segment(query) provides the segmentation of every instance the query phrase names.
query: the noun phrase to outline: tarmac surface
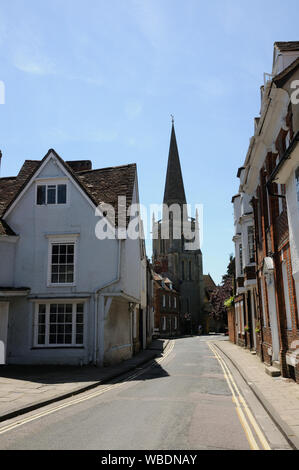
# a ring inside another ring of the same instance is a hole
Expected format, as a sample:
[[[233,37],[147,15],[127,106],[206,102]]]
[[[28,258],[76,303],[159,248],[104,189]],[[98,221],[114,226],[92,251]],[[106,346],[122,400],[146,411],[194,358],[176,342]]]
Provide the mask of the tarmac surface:
[[[129,450],[134,449],[181,450],[225,450],[251,450],[290,449],[289,444],[237,370],[219,350],[213,342],[220,337],[187,337],[169,341],[164,353],[153,362],[141,365],[134,370],[90,390],[0,423],[0,449],[55,449]]]

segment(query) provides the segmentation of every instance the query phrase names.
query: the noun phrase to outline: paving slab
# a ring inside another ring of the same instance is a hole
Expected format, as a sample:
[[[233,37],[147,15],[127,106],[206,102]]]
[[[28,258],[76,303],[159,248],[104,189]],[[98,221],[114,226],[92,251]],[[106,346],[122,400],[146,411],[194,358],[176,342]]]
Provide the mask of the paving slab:
[[[246,381],[278,427],[279,427],[294,449],[299,449],[299,386],[296,382],[279,377],[272,377],[265,372],[265,366],[258,357],[251,354],[249,350],[240,347],[232,343],[228,340],[224,341],[218,341],[216,340],[212,342],[230,359]]]
[[[6,420],[68,397],[91,389],[115,379],[120,376],[152,360],[156,357],[162,354],[170,340],[158,339],[153,341],[149,347],[131,358],[121,363],[114,366],[101,368],[89,365],[81,367],[61,366],[17,366],[9,365],[0,367],[0,422]]]

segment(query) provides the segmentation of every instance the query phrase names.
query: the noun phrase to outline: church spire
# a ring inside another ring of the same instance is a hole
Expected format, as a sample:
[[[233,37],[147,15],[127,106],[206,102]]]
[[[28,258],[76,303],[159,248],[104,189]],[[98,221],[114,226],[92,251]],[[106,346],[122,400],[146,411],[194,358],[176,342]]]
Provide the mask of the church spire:
[[[180,204],[186,204],[186,200],[184,187],[180,163],[178,150],[174,126],[174,120],[172,115],[172,126],[170,144],[169,151],[167,172],[165,185],[164,198],[163,202],[169,206],[170,205],[175,203]]]

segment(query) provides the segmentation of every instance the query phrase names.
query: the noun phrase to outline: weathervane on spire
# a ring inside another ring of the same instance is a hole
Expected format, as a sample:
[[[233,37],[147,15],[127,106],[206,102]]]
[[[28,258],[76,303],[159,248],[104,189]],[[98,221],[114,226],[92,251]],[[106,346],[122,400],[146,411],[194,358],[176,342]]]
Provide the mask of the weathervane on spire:
[[[174,124],[174,116],[175,115],[171,114],[172,124]]]

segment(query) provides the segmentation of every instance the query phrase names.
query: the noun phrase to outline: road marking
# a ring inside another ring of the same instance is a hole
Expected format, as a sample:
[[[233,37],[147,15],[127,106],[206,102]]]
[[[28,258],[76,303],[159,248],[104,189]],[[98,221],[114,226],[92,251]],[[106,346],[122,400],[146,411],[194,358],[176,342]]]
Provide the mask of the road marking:
[[[159,359],[155,359],[149,366],[127,377],[120,383],[112,384],[102,388],[100,391],[94,392],[84,396],[85,397],[79,397],[68,402],[54,407],[48,410],[45,410],[28,417],[2,427],[0,427],[0,435],[21,426],[61,410],[68,407],[81,403],[88,400],[99,396],[109,391],[120,387],[133,380],[139,376],[143,374],[152,367],[163,362],[166,358],[170,355],[174,348],[175,342],[171,339],[170,345],[164,354],[164,351]]]
[[[232,386],[231,382],[224,367],[222,362],[213,347],[209,344],[210,349],[211,349],[219,363],[222,369],[230,390],[232,394],[232,400],[236,407],[236,411],[238,415],[239,419],[244,431],[248,441],[251,449],[254,450],[260,450],[259,447],[247,422],[243,412],[239,401]]]
[[[242,408],[243,408],[253,429],[258,437],[261,444],[264,450],[272,450],[268,443],[262,431],[249,408],[236,383],[227,364],[220,354],[216,351],[215,346],[210,343],[208,345],[214,354],[219,363],[221,367],[232,394],[233,400],[236,406],[236,410],[246,435],[251,448],[254,450],[260,450],[244,414]]]
[[[271,449],[260,427],[254,417],[244,398],[240,392],[240,391],[233,377],[232,376],[231,372],[227,365],[227,364],[223,358],[220,358],[223,360],[225,368],[226,368],[229,376],[235,388],[235,389],[239,396],[239,398],[251,423],[254,428],[257,435],[262,445],[265,450],[271,450]]]

